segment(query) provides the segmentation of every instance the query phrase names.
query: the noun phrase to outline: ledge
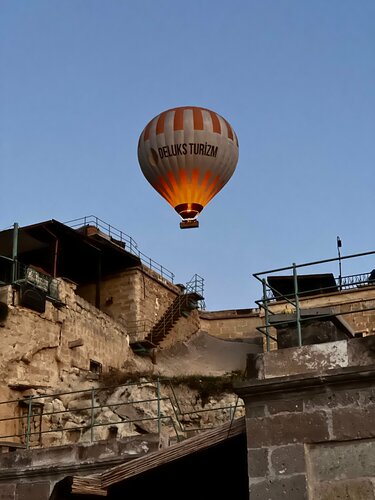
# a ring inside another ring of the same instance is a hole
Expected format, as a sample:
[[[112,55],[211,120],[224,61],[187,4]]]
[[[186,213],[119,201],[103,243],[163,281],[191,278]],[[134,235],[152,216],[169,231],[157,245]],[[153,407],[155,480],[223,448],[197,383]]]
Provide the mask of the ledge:
[[[239,383],[235,384],[234,389],[235,393],[244,399],[248,397],[261,396],[265,396],[268,400],[271,396],[282,397],[289,393],[313,389],[321,390],[326,387],[337,386],[345,384],[346,385],[353,383],[366,385],[370,382],[375,380],[375,364],[362,367],[350,367],[327,370],[326,372],[317,374],[303,374],[259,380],[260,379],[252,379]]]

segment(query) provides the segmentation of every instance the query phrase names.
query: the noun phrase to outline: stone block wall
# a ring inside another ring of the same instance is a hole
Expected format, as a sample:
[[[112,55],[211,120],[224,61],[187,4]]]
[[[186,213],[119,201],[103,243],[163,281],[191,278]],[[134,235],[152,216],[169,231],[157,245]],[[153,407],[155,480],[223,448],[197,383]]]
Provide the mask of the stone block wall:
[[[260,337],[261,335],[256,328],[263,324],[258,309],[241,309],[239,310],[217,311],[210,312],[208,311],[200,311],[199,318],[200,316],[201,330],[206,331],[206,332],[219,338],[228,339],[238,339]]]
[[[259,364],[258,378],[251,379],[239,385],[237,392],[245,402],[248,451],[249,485],[250,499],[255,500],[289,498],[289,500],[330,500],[334,498],[342,500],[375,500],[375,352],[373,338],[353,339],[332,353],[328,351],[316,352],[317,345],[285,349],[277,352],[263,353],[261,357],[270,359]],[[278,353],[282,357],[276,360]],[[294,361],[287,361],[294,356]]]
[[[180,292],[180,288],[162,279],[153,271],[143,266],[130,269],[118,274],[106,277],[101,284],[101,300],[100,309],[127,328],[132,340],[139,340],[144,338],[153,326],[164,313]],[[95,285],[88,285],[77,288],[77,293],[91,303],[95,304]]]

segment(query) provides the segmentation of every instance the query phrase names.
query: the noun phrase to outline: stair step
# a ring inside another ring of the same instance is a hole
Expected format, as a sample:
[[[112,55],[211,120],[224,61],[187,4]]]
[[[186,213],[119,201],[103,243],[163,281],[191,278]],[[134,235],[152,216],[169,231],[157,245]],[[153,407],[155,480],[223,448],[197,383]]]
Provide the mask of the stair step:
[[[163,316],[154,326],[146,337],[144,342],[157,346],[167,335],[180,318],[181,316],[186,318],[190,315],[191,311],[198,308],[198,300],[203,299],[198,293],[193,292],[191,293],[187,293],[177,296],[172,304],[168,307]]]

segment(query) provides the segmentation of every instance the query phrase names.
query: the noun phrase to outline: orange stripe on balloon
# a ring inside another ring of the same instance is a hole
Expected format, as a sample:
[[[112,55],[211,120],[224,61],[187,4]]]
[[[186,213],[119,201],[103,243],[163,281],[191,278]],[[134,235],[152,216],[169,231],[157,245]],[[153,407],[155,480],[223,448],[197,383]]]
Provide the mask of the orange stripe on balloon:
[[[204,196],[205,186],[207,183],[207,179],[206,182],[199,182],[199,170],[197,169],[193,169],[192,172],[192,201],[203,205],[204,203]]]
[[[202,130],[204,129],[203,120],[203,114],[201,109],[196,107],[193,107],[193,116],[194,130]]]
[[[144,138],[143,136],[144,141],[145,141],[149,139],[151,126],[153,120],[151,120],[147,125],[145,128],[144,133]]]
[[[160,114],[158,119],[156,129],[156,133],[157,135],[163,133],[164,131],[165,123],[165,119],[167,112],[165,112]]]
[[[219,175],[218,177],[217,175],[208,188],[207,193],[207,203],[212,199],[219,190]]]
[[[179,185],[180,189],[180,194],[183,198],[185,201],[189,201],[188,198],[188,184],[189,182],[186,169],[181,169],[179,173],[180,175],[180,181]]]
[[[175,199],[178,195],[179,187],[173,172],[168,172],[168,174],[167,174],[170,185],[173,192],[173,195]]]
[[[195,183],[195,176],[194,179],[194,189],[192,195],[193,198],[192,201],[200,204],[204,206],[206,202],[207,194],[206,195],[207,185],[211,176],[211,172],[206,172],[201,182],[199,182],[199,176],[196,181]]]
[[[231,127],[227,121],[223,118],[227,127],[228,137],[233,140],[234,136],[233,138],[233,131]]]
[[[197,186],[199,181],[199,170],[197,169],[193,169],[192,172],[192,184],[195,186]]]
[[[161,177],[158,178],[161,188],[159,192],[170,204],[173,204],[173,194],[170,189],[170,188],[165,180]]]
[[[174,117],[174,123],[173,127],[174,131],[179,130],[183,130],[184,128],[184,112],[185,108],[179,108],[177,109],[176,109]]]
[[[221,133],[221,128],[220,121],[216,113],[209,111],[211,117],[213,129],[214,134],[215,133]]]
[[[165,192],[164,188],[159,184],[156,182],[155,181],[152,185],[157,192],[165,199],[166,199]]]
[[[206,202],[207,196],[207,186],[210,180],[211,175],[212,175],[211,171],[207,171],[204,176],[200,185],[200,193],[202,198],[201,199],[201,204],[204,205],[207,201]]]

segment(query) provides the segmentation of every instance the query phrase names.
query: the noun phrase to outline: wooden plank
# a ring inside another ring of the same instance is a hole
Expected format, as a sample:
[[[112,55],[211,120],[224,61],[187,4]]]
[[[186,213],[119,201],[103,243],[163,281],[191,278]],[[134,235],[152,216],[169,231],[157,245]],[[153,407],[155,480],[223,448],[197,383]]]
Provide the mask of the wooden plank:
[[[241,417],[216,428],[202,432],[195,436],[173,445],[168,448],[156,451],[130,461],[107,470],[95,477],[91,476],[81,477],[77,476],[73,476],[72,485],[72,493],[89,494],[93,488],[98,488],[104,490],[117,483],[178,459],[182,458],[192,453],[202,451],[230,438],[245,433],[245,417]]]
[[[93,495],[102,496],[107,496],[107,490],[101,487],[101,480],[99,474],[89,476],[75,477],[73,478],[72,489],[72,493],[79,494]]]

